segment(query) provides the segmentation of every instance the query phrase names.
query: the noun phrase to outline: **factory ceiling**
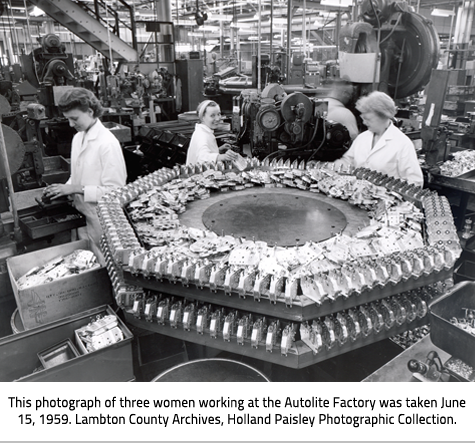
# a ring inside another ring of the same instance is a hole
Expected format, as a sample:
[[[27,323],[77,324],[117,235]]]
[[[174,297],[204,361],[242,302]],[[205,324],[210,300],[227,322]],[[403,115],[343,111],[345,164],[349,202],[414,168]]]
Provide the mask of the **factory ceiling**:
[[[215,24],[224,21],[228,23],[239,21],[246,21],[251,23],[258,21],[257,13],[260,7],[262,15],[269,16],[272,8],[275,17],[287,17],[288,0],[169,0],[172,20],[183,26],[195,24],[195,15],[198,7],[199,11],[208,15],[207,24]],[[327,5],[327,3],[338,3],[339,0],[293,0],[292,5],[294,14],[302,13],[304,9],[306,14],[351,11],[350,7],[338,7],[334,5]],[[125,0],[135,6],[139,20],[161,20],[156,11],[160,9],[157,5],[166,0]],[[0,0],[0,4],[7,5],[2,16],[4,20],[12,8],[14,20],[26,19],[25,5],[30,19],[34,7],[27,0]],[[427,9],[440,8],[452,9],[462,4],[462,0],[407,0],[408,4],[416,9],[421,8]],[[120,10],[122,3],[118,0],[106,0],[106,3]],[[77,3],[92,4],[95,0],[77,0]],[[342,4],[351,3],[351,0],[340,0]],[[377,0],[386,3],[392,0]]]

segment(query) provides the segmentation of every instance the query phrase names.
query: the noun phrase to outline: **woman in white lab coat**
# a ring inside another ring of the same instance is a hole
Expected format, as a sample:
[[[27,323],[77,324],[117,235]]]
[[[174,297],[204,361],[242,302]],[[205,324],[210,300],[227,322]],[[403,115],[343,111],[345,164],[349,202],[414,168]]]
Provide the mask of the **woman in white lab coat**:
[[[238,154],[231,150],[231,145],[227,143],[218,148],[214,132],[222,121],[221,111],[219,106],[216,102],[209,100],[205,100],[198,105],[197,110],[199,121],[195,126],[195,130],[192,136],[187,154],[186,164],[199,164],[207,162],[228,161],[234,161],[238,159]]]
[[[423,176],[412,141],[393,124],[392,120],[396,113],[396,107],[394,102],[386,93],[375,91],[359,99],[356,104],[356,108],[361,114],[361,118],[368,129],[359,135],[353,142],[350,148],[340,160],[345,165],[350,165],[357,168],[362,167],[383,173],[393,177],[405,180],[409,183],[419,186],[423,186]]]
[[[61,96],[58,105],[59,109],[68,120],[70,125],[78,131],[73,138],[71,152],[71,176],[65,184],[53,184],[44,189],[44,195],[53,200],[62,196],[70,195],[73,199],[73,204],[77,210],[84,214],[86,218],[86,228],[78,229],[78,235],[80,239],[89,239],[96,254],[99,250],[99,245],[102,232],[96,209],[97,203],[104,194],[113,189],[125,185],[127,176],[125,163],[121,146],[116,137],[102,123],[99,118],[102,114],[102,105],[91,91],[81,88],[73,88]]]

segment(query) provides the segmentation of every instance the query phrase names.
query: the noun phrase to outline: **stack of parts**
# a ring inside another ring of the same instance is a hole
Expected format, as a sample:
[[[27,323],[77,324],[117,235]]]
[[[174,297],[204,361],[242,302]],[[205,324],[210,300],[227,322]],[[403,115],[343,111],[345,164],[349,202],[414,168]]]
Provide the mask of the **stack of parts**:
[[[31,269],[17,280],[18,289],[25,289],[52,282],[56,280],[79,274],[90,270],[100,268],[100,266],[93,252],[88,250],[76,250],[69,255],[57,257],[41,267],[35,267]]]
[[[104,317],[99,316],[92,322],[87,325],[76,330],[76,341],[78,345],[84,353],[92,352],[116,343],[124,339],[124,334],[118,325],[118,321],[116,315],[105,315]]]
[[[450,177],[457,177],[465,173],[475,169],[475,150],[466,150],[464,151],[460,151],[453,154],[453,159],[445,161],[440,167],[440,173],[445,176]]]

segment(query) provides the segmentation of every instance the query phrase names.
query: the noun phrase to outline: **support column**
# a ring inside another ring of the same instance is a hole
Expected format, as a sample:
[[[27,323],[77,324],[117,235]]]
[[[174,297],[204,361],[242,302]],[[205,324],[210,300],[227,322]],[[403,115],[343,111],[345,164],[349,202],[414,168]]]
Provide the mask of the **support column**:
[[[157,21],[166,22],[172,22],[171,8],[171,4],[170,0],[155,0],[155,9]],[[156,52],[158,61],[156,62],[167,60],[169,59],[170,55],[167,55],[167,46],[161,45],[156,45],[157,47]],[[168,32],[165,33],[161,30],[157,37],[159,41],[164,42],[160,37],[164,34],[168,34]]]
[[[454,53],[452,64],[452,68],[464,68],[466,59],[466,50],[469,44],[475,9],[475,0],[464,0],[462,7],[458,10],[454,36],[454,49],[458,49],[459,51]]]

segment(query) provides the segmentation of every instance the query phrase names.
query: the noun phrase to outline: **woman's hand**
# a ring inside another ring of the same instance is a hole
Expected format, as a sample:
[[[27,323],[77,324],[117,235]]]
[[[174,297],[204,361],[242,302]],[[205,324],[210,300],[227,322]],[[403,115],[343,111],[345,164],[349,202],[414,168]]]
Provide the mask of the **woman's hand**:
[[[238,154],[230,149],[223,154],[219,154],[217,158],[217,161],[232,161],[237,160],[238,156]]]
[[[52,200],[54,200],[60,197],[65,196],[76,193],[80,193],[83,189],[79,187],[81,186],[66,184],[53,184],[46,187],[43,191],[43,195]]]
[[[221,154],[225,153],[229,150],[232,150],[232,145],[228,143],[225,143],[219,147],[219,151]]]

